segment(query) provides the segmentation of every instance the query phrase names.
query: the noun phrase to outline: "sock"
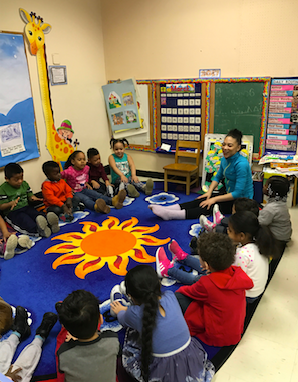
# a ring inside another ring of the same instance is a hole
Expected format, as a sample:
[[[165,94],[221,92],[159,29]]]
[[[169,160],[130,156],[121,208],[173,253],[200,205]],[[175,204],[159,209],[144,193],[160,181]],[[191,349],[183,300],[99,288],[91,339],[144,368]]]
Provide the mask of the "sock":
[[[19,333],[20,332],[14,331],[10,334],[12,334],[16,335],[19,339],[21,338],[21,334]]]
[[[45,340],[45,339],[39,335],[35,335],[35,338],[38,339],[40,339],[43,343]]]
[[[162,207],[158,205],[153,205],[152,210],[152,212],[156,215],[160,217],[164,220],[185,220],[186,218],[186,211],[184,210],[178,210],[174,209],[174,210]]]
[[[181,208],[179,204],[178,203],[171,205],[167,206],[163,206],[157,205],[165,209],[176,210],[181,210]],[[149,205],[148,204],[148,208],[152,210],[153,210],[153,206],[156,206],[153,204]]]

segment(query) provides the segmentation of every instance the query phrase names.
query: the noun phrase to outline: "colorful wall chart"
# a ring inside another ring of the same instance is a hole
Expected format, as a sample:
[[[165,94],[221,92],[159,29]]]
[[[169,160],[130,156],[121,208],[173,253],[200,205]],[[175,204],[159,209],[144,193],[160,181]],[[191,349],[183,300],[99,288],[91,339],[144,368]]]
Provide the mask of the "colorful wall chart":
[[[39,157],[39,154],[35,129],[35,121],[33,103],[28,67],[24,44],[24,39],[22,34],[8,33],[0,33],[0,136],[0,155],[1,167],[11,162],[19,162]]]
[[[135,89],[133,79],[123,81],[113,82],[102,87],[104,95],[106,107],[111,127],[113,132],[117,131],[140,128],[141,124],[139,115]]]
[[[201,83],[160,83],[160,104],[161,126],[161,143],[165,143],[169,144],[175,148],[177,140],[196,141],[200,141],[202,125],[201,112],[202,102]]]
[[[266,142],[266,150],[277,151],[296,152],[297,146],[298,107],[298,78],[281,78],[279,79],[272,79],[271,85],[268,120]]]

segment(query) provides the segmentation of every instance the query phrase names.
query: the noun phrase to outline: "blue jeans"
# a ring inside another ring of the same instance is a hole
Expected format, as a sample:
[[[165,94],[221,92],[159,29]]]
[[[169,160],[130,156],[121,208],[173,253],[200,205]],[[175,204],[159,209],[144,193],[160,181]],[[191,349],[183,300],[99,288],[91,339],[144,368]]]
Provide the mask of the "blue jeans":
[[[186,285],[191,285],[198,281],[201,277],[201,276],[206,274],[202,267],[201,267],[199,259],[191,255],[188,255],[185,259],[178,262],[174,264],[174,267],[170,268],[168,271],[168,275]],[[198,271],[199,273],[198,275],[194,275],[182,269],[181,269],[183,265],[185,265],[193,269]]]
[[[108,205],[112,205],[112,198],[105,195],[100,194],[96,191],[85,188],[81,191],[75,193],[76,198],[77,196],[81,202],[83,202],[87,209],[94,210],[95,201],[98,199],[103,199]]]

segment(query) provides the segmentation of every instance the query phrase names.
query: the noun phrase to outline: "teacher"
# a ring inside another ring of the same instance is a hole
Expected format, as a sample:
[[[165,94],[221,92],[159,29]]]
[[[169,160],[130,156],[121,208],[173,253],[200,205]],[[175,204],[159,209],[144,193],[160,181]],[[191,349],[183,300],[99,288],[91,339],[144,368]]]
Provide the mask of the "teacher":
[[[181,219],[196,219],[203,215],[211,215],[214,205],[218,204],[221,212],[224,214],[231,214],[234,200],[241,197],[252,199],[254,194],[253,187],[253,183],[251,169],[248,160],[239,153],[241,149],[242,141],[242,132],[237,129],[232,129],[226,136],[222,145],[223,156],[221,160],[219,170],[211,184],[207,193],[190,202],[163,207],[156,205],[149,206],[153,213],[165,220]],[[224,179],[224,185],[218,193],[213,193],[219,182]]]

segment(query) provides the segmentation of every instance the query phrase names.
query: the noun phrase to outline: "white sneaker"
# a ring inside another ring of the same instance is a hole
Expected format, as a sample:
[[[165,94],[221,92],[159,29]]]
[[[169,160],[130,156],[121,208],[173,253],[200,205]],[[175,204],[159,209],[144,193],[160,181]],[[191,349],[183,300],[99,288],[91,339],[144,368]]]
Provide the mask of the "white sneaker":
[[[109,185],[110,186],[107,186],[108,195],[109,197],[113,197],[114,195],[114,188],[113,187]],[[120,191],[120,188],[119,189]]]
[[[205,228],[206,231],[211,232],[212,232],[216,225],[213,223],[209,221],[205,215],[201,215],[199,219],[200,223],[200,225],[204,228]]]
[[[14,257],[15,253],[15,250],[18,244],[18,239],[16,235],[12,235],[7,239],[6,244],[4,255],[4,259],[7,260],[8,260]]]
[[[221,223],[221,221],[224,217],[224,215],[220,212],[218,204],[215,204],[213,208],[213,223],[217,224],[216,225]]]
[[[110,295],[110,303],[113,303],[114,301],[118,301],[122,303],[122,295],[120,289],[120,287],[117,283],[112,289]],[[117,313],[116,315],[110,308],[110,313],[112,317],[117,317]]]

